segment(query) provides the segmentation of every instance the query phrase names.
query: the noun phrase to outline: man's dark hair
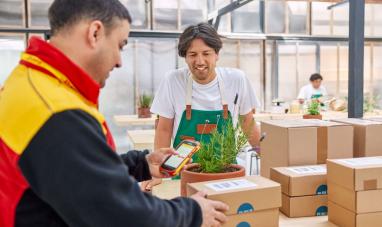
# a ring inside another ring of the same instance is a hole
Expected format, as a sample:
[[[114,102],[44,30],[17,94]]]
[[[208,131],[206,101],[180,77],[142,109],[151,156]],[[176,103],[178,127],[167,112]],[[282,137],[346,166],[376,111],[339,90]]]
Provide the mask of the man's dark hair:
[[[128,20],[130,24],[132,20],[128,11],[124,5],[118,0],[55,0],[50,7],[48,15],[51,31],[51,35],[55,35],[57,32],[63,28],[68,27],[82,20],[98,20],[104,24],[107,34],[115,24],[115,19]]]
[[[312,82],[316,80],[323,80],[323,78],[319,73],[315,73],[310,76],[310,81]]]
[[[218,34],[214,27],[213,27],[207,23],[200,23],[198,24],[187,27],[181,35],[179,39],[178,49],[178,53],[180,57],[185,57],[188,49],[190,47],[191,43],[193,40],[198,38],[203,40],[206,44],[208,46],[214,49],[217,55],[222,47],[222,42],[219,35]]]

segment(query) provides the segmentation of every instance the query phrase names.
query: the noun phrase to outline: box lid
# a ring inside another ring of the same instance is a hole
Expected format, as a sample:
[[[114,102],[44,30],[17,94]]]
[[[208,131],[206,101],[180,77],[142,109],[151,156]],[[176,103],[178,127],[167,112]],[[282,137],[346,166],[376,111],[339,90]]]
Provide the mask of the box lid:
[[[268,120],[261,122],[264,123],[285,128],[289,128],[308,127],[328,127],[343,126],[348,125],[348,124],[341,122],[328,121],[316,119],[297,119],[293,120]]]
[[[348,159],[344,159],[328,160],[327,165],[328,172],[327,179],[341,186],[349,189],[355,191],[374,190],[378,189],[382,189],[382,155],[377,157],[367,157]]]
[[[327,194],[326,173],[326,165],[312,165],[308,166],[303,166],[283,167],[273,168],[271,171],[271,179],[281,184],[282,192],[289,196],[297,196],[320,195]]]
[[[378,122],[382,122],[382,117],[373,117],[371,118],[364,118],[364,120],[374,121]]]
[[[347,118],[343,119],[337,119],[333,121],[338,122],[344,123],[358,125],[362,126],[375,125],[382,125],[382,122],[379,122],[365,119],[353,118]]]
[[[204,190],[207,194],[207,198],[214,200],[225,202],[230,207],[228,212],[225,214],[231,215],[251,212],[261,210],[281,207],[281,189],[280,184],[265,178],[258,176],[247,176],[238,178],[210,181],[188,184],[188,190],[195,192]]]

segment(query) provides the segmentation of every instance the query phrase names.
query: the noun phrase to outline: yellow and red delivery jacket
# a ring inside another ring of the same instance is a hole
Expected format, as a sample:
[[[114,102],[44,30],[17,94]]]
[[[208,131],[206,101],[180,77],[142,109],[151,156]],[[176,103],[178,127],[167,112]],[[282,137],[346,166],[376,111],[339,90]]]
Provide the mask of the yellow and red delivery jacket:
[[[199,226],[202,220],[200,208],[195,201],[186,198],[164,201],[145,193],[142,193],[136,181],[151,179],[149,168],[145,156],[148,152],[131,151],[121,156],[116,153],[113,139],[103,116],[98,110],[99,85],[84,71],[60,51],[48,43],[38,38],[31,38],[28,48],[21,56],[20,62],[6,81],[0,95],[0,227],[27,226],[78,226],[82,227],[113,226]]]

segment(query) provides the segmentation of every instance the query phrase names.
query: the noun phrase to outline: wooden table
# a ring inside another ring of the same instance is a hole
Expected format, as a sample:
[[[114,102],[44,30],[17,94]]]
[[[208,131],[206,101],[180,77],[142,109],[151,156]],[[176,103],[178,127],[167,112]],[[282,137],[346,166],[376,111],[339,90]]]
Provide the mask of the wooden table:
[[[153,150],[154,142],[155,130],[153,129],[148,129],[146,130],[128,130],[127,133],[128,137],[132,143],[133,144],[133,148],[139,150],[148,149]]]
[[[119,126],[143,126],[145,125],[154,126],[156,117],[154,114],[151,118],[138,118],[137,115],[115,115],[113,118],[116,125]],[[293,119],[301,119],[304,114],[291,114],[271,113],[257,113],[253,115],[255,120],[259,122],[265,120],[272,120]],[[326,111],[321,113],[324,120],[338,119],[343,118],[347,118],[347,112]],[[380,116],[382,113],[381,111],[377,111],[373,113],[366,113],[365,118],[369,117],[373,117]]]
[[[154,139],[155,133],[154,129],[149,129],[145,130],[128,130],[127,134],[135,149],[153,149]],[[120,115],[118,116],[114,116],[114,121],[115,119],[117,125],[121,126],[132,125],[154,125],[155,118],[138,119],[135,115]],[[279,120],[286,119],[290,120],[295,119],[302,119],[302,114],[267,114],[262,113],[258,114],[253,115],[258,123],[263,120]],[[324,120],[336,119],[347,118],[347,113],[341,112],[328,111],[322,113]],[[365,118],[375,117],[379,116],[375,113],[370,114],[366,114]]]
[[[329,222],[327,216],[317,217],[292,218],[287,217],[280,212],[279,221],[279,226],[282,227],[335,227],[337,226]],[[152,191],[153,195],[163,199],[171,199],[179,196],[180,192],[180,180],[163,180],[162,184],[155,186]]]
[[[138,116],[136,115],[115,115],[113,118],[116,125],[121,127],[122,126],[140,126],[145,125],[154,126],[156,117],[156,115],[152,115],[152,117],[150,118],[138,118]]]

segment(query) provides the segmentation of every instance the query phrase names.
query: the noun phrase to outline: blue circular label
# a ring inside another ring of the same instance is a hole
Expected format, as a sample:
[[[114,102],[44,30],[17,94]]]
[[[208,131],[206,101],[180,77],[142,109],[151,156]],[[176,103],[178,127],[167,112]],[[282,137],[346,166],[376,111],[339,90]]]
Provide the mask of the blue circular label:
[[[249,203],[245,203],[241,205],[240,206],[237,211],[237,214],[239,214],[253,212],[254,210],[253,206]]]
[[[237,225],[235,226],[238,227],[250,227],[252,226],[248,223],[246,222],[242,222]]]
[[[326,216],[328,212],[328,210],[327,206],[323,206],[319,207],[316,211],[316,216]]]
[[[326,195],[328,190],[327,187],[327,185],[321,185],[317,188],[316,193],[318,195]]]

